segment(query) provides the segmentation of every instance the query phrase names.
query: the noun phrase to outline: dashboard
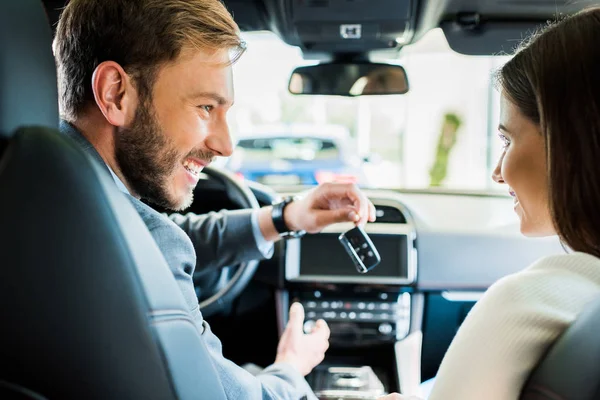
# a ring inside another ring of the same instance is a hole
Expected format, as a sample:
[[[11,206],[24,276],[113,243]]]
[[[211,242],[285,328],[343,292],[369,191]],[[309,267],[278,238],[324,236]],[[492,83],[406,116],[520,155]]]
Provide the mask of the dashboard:
[[[302,303],[306,310],[305,332],[311,331],[317,319],[323,319],[329,324],[331,331],[331,342],[340,346],[363,346],[376,343],[392,343],[405,337],[410,331],[411,301],[412,294],[407,290],[397,290],[401,288],[409,288],[416,283],[417,271],[417,233],[412,217],[403,204],[388,198],[371,198],[376,208],[377,221],[366,225],[365,230],[381,256],[381,264],[363,275],[358,272],[338,240],[339,235],[353,227],[352,223],[332,225],[319,233],[287,241],[285,257],[285,277],[287,282],[292,285],[294,300]],[[321,290],[311,290],[313,284],[326,285]],[[341,292],[331,289],[334,287],[342,288]],[[385,286],[393,289],[388,292],[384,291]],[[361,288],[362,293],[357,293],[356,288]],[[378,290],[365,290],[370,287]]]
[[[540,257],[564,251],[556,238],[538,239],[527,239],[520,234],[518,220],[512,211],[512,199],[499,196],[479,196],[447,195],[365,190],[376,209],[377,220],[364,227],[380,254],[382,263],[366,274],[358,273],[336,237],[351,228],[352,224],[337,224],[329,227],[321,233],[287,241],[282,252],[283,287],[278,318],[282,329],[287,319],[287,308],[292,301],[300,301],[307,310],[307,331],[318,318],[325,319],[332,327],[332,343],[350,346],[367,346],[374,343],[391,343],[401,339],[411,332],[422,330],[424,310],[424,296],[431,293],[440,296],[447,302],[474,303],[490,285],[502,277],[523,269]],[[281,195],[293,195],[297,192],[287,192]]]
[[[466,314],[488,287],[501,277],[521,270],[540,257],[564,251],[556,238],[540,239],[526,239],[520,234],[518,220],[512,211],[512,199],[499,196],[495,197],[398,193],[389,191],[365,191],[376,207],[377,220],[364,227],[380,254],[382,263],[366,274],[359,274],[337,239],[339,234],[351,228],[351,224],[334,225],[318,234],[288,241],[283,258],[284,288],[278,292],[278,318],[281,330],[287,320],[287,309],[293,301],[302,303],[306,312],[304,331],[309,332],[318,319],[325,319],[331,330],[330,340],[335,366],[372,367],[383,380],[396,381],[399,388],[409,388],[434,375],[444,353]],[[360,362],[345,356],[350,349],[360,353]],[[394,354],[391,360],[384,361],[386,354]],[[389,371],[396,371],[395,377],[389,377]],[[369,354],[379,354],[369,360]]]
[[[408,392],[423,380],[435,376],[442,358],[457,330],[471,308],[489,286],[502,277],[522,270],[539,258],[564,252],[557,238],[529,239],[520,235],[518,219],[513,211],[512,199],[507,196],[482,196],[371,190],[364,190],[376,207],[377,220],[364,227],[380,254],[382,263],[366,274],[359,274],[336,237],[350,228],[352,224],[335,224],[319,234],[278,242],[273,259],[264,261],[254,278],[258,287],[273,288],[276,326],[280,336],[288,320],[288,309],[293,302],[300,302],[305,308],[304,332],[310,332],[318,319],[324,319],[331,329],[330,346],[325,361],[308,379],[315,390],[333,385],[333,371],[346,368],[358,376],[366,365],[372,369],[387,390],[403,390]],[[278,193],[260,184],[248,183],[261,205],[269,204],[281,197],[299,194],[300,190],[284,190]],[[216,196],[204,196],[213,199],[222,209],[225,199]],[[248,297],[240,304],[247,304]]]

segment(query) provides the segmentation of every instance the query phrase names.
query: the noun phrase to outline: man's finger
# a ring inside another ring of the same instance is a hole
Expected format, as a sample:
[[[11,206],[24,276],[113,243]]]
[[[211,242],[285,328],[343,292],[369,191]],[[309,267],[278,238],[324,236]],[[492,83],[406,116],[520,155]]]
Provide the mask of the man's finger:
[[[300,303],[296,302],[291,305],[289,316],[289,320],[287,325],[287,329],[288,329],[293,333],[303,333],[304,315],[304,311],[303,307]]]
[[[353,207],[345,207],[340,209],[328,210],[323,210],[315,211],[315,223],[318,229],[322,229],[327,226],[335,223],[350,222],[357,223],[360,219],[359,215]]]
[[[317,321],[313,330],[313,333],[317,335],[323,336],[324,339],[329,339],[330,335],[330,330],[327,323],[324,320],[320,319]]]
[[[325,213],[328,210],[324,210],[322,214],[318,216],[316,223],[320,229],[330,224],[338,222],[352,222],[358,225],[365,225],[370,219],[371,209],[370,211],[371,204],[365,194],[354,184],[331,184],[323,187],[322,195],[326,195],[326,198],[340,202],[349,202],[356,213],[347,215],[347,219],[343,214],[337,214]],[[339,209],[346,209],[345,207]]]
[[[359,200],[360,218],[357,225],[364,225],[368,222],[369,216],[369,201],[364,193],[362,193],[355,185],[353,188]]]
[[[366,196],[357,186],[353,184],[346,185],[346,191],[345,195],[352,201],[357,209],[360,218],[358,220],[354,221],[356,225],[365,225],[369,219],[370,209],[370,202]]]
[[[376,218],[376,209],[373,203],[369,200],[369,222],[375,222]]]
[[[385,396],[380,397],[376,400],[405,400],[407,399],[403,396],[397,393],[392,393]]]
[[[357,206],[360,200],[359,192],[357,189],[356,185],[348,183],[332,183],[328,184],[325,184],[319,187],[319,193],[327,199],[334,199],[340,201],[344,201],[349,200],[350,203]]]
[[[363,226],[364,225],[369,221],[370,213],[369,205],[369,201],[365,195],[362,195],[363,199],[361,205],[362,207],[360,222]]]

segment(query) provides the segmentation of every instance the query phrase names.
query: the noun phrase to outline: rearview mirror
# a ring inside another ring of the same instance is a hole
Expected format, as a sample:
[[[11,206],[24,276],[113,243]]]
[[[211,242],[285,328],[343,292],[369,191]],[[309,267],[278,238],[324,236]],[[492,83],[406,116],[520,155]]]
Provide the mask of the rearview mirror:
[[[289,83],[289,91],[293,94],[328,95],[349,96],[407,94],[409,88],[407,76],[403,67],[396,65],[374,63],[346,62],[337,62],[296,68],[291,75]]]

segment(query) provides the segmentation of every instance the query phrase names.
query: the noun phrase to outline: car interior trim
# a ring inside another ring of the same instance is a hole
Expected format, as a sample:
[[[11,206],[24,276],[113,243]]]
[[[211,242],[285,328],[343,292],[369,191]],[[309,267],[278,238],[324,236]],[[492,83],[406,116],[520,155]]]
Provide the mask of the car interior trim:
[[[442,297],[447,300],[453,302],[476,302],[484,295],[484,291],[442,291]]]

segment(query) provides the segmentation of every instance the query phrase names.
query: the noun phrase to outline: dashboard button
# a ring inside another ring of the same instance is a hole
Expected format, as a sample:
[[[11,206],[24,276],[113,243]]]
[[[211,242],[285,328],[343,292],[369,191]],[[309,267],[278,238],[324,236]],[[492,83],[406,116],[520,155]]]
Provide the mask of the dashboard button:
[[[362,310],[366,308],[366,304],[363,302],[359,302],[357,306],[359,307],[357,308]]]
[[[372,320],[373,318],[373,313],[365,312],[361,312],[359,315],[359,319],[364,320]]]
[[[354,312],[350,312],[348,315],[349,319],[355,319],[356,317],[356,313]]]
[[[367,309],[370,310],[374,310],[375,308],[375,303],[371,303],[373,302],[369,303],[368,302]]]
[[[386,335],[388,335],[392,333],[393,329],[390,323],[381,323],[378,328],[378,330],[381,334]]]
[[[347,318],[348,314],[345,312],[340,312],[339,315],[339,317],[343,319]]]
[[[315,308],[317,307],[317,303],[313,301],[310,301],[306,303],[307,308]]]
[[[329,308],[330,303],[326,301],[322,301],[324,302],[321,302],[321,307],[324,308]]]
[[[309,312],[305,315],[309,318],[314,318],[316,317],[316,313],[312,311]]]
[[[331,311],[329,312],[324,312],[323,314],[323,318],[331,319],[335,319],[337,315],[336,312],[331,312]]]

